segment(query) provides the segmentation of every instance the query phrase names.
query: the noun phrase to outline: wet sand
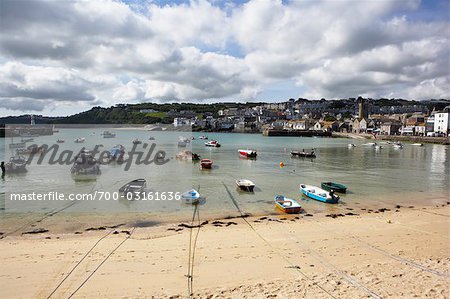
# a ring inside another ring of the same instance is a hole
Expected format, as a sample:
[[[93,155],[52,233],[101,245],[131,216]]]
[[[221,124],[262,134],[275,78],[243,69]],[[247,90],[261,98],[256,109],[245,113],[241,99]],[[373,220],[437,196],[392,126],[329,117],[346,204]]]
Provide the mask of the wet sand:
[[[354,208],[343,209],[338,213],[314,215],[310,214],[255,217],[240,217],[211,221],[202,221],[191,230],[188,222],[141,227],[106,225],[102,221],[71,233],[56,233],[51,230],[33,234],[12,233],[0,240],[0,256],[3,264],[0,270],[0,298],[47,298],[51,293],[53,298],[100,298],[188,298],[189,244],[194,242],[198,230],[193,263],[193,292],[195,298],[345,298],[380,297],[409,298],[413,297],[446,298],[450,291],[450,257],[449,252],[450,206],[445,203],[437,207],[403,207],[366,211]],[[39,224],[28,231],[41,228]]]

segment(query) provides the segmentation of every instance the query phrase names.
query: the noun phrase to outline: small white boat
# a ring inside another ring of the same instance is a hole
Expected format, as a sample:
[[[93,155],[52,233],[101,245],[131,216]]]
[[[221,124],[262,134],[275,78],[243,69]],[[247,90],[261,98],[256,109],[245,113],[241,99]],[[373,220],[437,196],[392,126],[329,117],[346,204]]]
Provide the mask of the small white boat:
[[[325,190],[315,186],[306,185],[301,183],[300,187],[300,191],[306,196],[319,201],[327,203],[337,203],[339,200],[339,196],[335,195],[333,191],[329,192]]]
[[[356,147],[356,145],[352,143],[353,144],[348,144],[348,148],[352,148]]]
[[[189,142],[190,144],[190,139],[180,136],[178,142],[178,147],[186,147]]]
[[[375,148],[375,150],[378,150],[383,149],[383,146],[379,145],[376,145]]]
[[[238,179],[240,180],[236,180],[236,183],[239,188],[244,191],[249,192],[253,192],[255,185],[252,181],[245,179]]]
[[[365,146],[375,146],[378,144],[375,142],[372,142],[363,144]]]
[[[200,139],[207,140],[208,138],[209,137],[203,135],[198,138]]]
[[[196,190],[195,189],[191,189],[191,190],[185,192],[181,195],[181,199],[186,203],[191,203],[193,204],[198,203],[200,196],[199,192]]]
[[[114,133],[112,133],[108,131],[105,131],[102,133],[104,139],[105,138],[115,138],[116,136],[116,134]]]
[[[245,149],[247,150],[243,149],[238,149],[238,151],[240,155],[241,156],[247,158],[256,158],[257,156],[257,151],[255,150]]]
[[[77,143],[84,143],[85,142],[85,138],[77,138],[77,140],[76,138],[74,142]]]
[[[423,143],[414,143],[410,145],[417,146],[423,146]]]
[[[394,144],[393,147],[396,149],[402,149],[403,147],[404,146],[400,143],[396,143],[398,144]]]
[[[134,139],[133,142],[133,144],[139,145],[137,144],[143,144],[141,143],[143,142],[138,139]]]
[[[213,140],[208,142],[207,143],[206,141],[205,146],[210,147],[219,147],[221,146],[217,141]]]

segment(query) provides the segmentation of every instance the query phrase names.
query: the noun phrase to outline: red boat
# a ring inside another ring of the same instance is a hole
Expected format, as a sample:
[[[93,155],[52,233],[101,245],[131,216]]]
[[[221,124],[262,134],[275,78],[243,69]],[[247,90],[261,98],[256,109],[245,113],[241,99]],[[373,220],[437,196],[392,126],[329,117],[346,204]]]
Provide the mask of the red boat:
[[[211,169],[212,167],[213,161],[209,159],[204,159],[200,160],[200,165],[201,169]]]
[[[240,149],[238,151],[240,155],[241,156],[247,158],[255,158],[257,157],[257,153],[256,150],[254,150],[246,149],[248,150]]]

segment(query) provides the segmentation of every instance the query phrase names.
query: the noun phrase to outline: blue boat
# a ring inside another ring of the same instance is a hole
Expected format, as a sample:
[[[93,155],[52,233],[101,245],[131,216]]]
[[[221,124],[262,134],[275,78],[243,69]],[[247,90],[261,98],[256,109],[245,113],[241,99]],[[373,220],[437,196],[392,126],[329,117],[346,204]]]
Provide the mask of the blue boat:
[[[197,190],[193,189],[188,191],[187,191],[182,194],[181,195],[181,199],[186,203],[195,204],[199,202],[200,196],[199,192]]]
[[[329,192],[318,187],[314,186],[307,185],[301,184],[300,187],[300,191],[306,196],[315,200],[327,203],[336,203],[340,200],[339,196],[335,195],[333,191]]]

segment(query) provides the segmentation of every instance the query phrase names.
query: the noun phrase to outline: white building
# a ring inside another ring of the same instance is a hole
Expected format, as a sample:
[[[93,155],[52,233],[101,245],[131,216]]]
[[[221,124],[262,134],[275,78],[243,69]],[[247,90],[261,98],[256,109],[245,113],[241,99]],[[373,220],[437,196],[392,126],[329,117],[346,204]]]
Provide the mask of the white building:
[[[192,124],[190,119],[184,118],[174,118],[174,122],[173,123],[174,127],[185,126],[190,126]]]
[[[434,132],[437,133],[444,133],[447,137],[449,133],[450,135],[450,106],[446,106],[443,111],[437,112],[435,113],[434,118]]]

